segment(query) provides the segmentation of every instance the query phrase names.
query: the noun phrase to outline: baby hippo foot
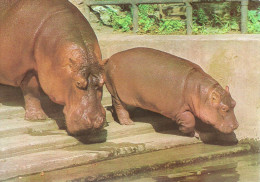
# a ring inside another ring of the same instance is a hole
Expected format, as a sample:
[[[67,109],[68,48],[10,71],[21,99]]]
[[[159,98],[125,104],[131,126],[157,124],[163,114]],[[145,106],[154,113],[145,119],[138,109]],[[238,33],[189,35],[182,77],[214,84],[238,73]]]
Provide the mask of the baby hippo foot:
[[[192,127],[186,127],[181,125],[179,128],[179,130],[187,136],[191,137],[195,137],[196,133],[194,129],[196,128]]]
[[[129,118],[130,119],[125,118],[118,121],[121,123],[119,124],[124,125],[134,125],[134,122]]]
[[[194,136],[196,137],[197,135],[195,131],[195,119],[192,113],[188,111],[183,112],[185,113],[180,114],[177,120],[177,124],[181,125],[179,126],[179,130],[184,133],[188,136],[194,137]]]
[[[38,120],[44,120],[48,118],[48,117],[44,112],[43,110],[39,109],[27,109],[25,113],[25,120],[31,120],[29,121]]]
[[[200,136],[198,132],[194,131],[194,137],[200,140]]]
[[[120,124],[123,125],[134,125],[134,123],[130,118],[129,113],[126,109],[126,105],[123,103],[118,99],[114,97],[112,97],[112,104],[115,110]]]
[[[117,114],[119,122],[121,125],[134,125],[134,123],[130,118],[129,114],[127,110],[120,108],[122,109],[116,109]]]
[[[193,137],[198,138],[196,139],[200,140],[200,137],[199,133],[194,130],[195,131],[189,132],[191,133],[186,133],[186,136]],[[184,131],[183,133],[185,133]]]

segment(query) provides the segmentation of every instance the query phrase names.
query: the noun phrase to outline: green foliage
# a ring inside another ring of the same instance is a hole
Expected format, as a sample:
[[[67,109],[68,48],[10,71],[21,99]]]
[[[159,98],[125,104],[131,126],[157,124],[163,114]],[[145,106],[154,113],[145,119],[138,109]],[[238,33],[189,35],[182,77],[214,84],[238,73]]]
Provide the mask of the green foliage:
[[[194,14],[198,15],[194,17],[194,18],[199,25],[205,26],[208,22],[209,21],[208,18],[209,20],[208,16],[207,16],[205,11],[201,8],[197,9],[199,10],[194,10]]]
[[[158,7],[157,5],[139,5],[139,22],[138,20],[139,28],[139,33],[148,33],[167,34],[171,34],[177,31],[182,31],[185,29],[185,25],[184,21],[180,20],[175,20],[161,19],[159,18]]]
[[[131,30],[132,26],[132,16],[131,12],[125,12],[127,13],[122,16],[119,15],[115,12],[110,10],[109,12],[110,14],[112,25],[113,29],[115,30],[119,30],[123,32],[127,32]]]
[[[240,12],[240,8],[239,4],[231,4],[225,3],[227,4],[222,4],[222,8],[218,8],[223,10],[221,11],[217,12],[216,7],[218,6],[208,5],[202,5],[199,7],[195,6],[195,10],[193,12],[193,33],[196,34],[222,34],[232,32],[239,32],[240,16],[241,16]]]
[[[164,20],[162,19],[160,23],[159,30],[160,33],[163,34],[170,34],[174,32],[183,31],[185,30],[185,22],[180,20]]]
[[[260,7],[256,10],[252,10],[248,12],[248,32],[251,33],[260,33]]]
[[[139,32],[144,33],[158,32],[155,30],[158,30],[158,19],[154,16],[156,8],[155,5],[139,5],[139,22],[138,20],[139,28]]]
[[[240,28],[241,14],[240,8],[240,4],[236,3],[231,5],[227,3],[222,5],[223,12],[219,13],[214,6],[203,5],[199,4],[194,6],[193,15],[193,25],[192,30],[194,34],[221,34],[233,32],[239,32]],[[185,20],[161,19],[159,15],[158,5],[139,5],[139,18],[138,22],[139,26],[139,33],[144,34],[185,34],[186,30]],[[123,15],[119,16],[116,12],[111,11],[112,23],[113,29],[125,32],[131,31],[133,27],[132,22],[132,11],[126,11]],[[260,7],[256,10],[252,10],[248,11],[248,33],[260,33]]]

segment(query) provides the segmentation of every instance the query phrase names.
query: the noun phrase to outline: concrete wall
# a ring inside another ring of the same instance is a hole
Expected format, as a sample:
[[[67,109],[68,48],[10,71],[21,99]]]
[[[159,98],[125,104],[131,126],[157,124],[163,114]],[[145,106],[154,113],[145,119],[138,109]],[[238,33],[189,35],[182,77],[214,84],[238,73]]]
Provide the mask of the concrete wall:
[[[159,36],[137,35],[130,35],[124,34],[116,35],[104,35],[100,34],[98,36],[103,56],[103,58],[106,58],[117,52],[131,48],[141,46],[155,48],[187,59],[199,65],[209,74],[219,82],[223,87],[228,85],[233,98],[236,100],[237,104],[235,111],[240,126],[236,133],[239,139],[247,137],[252,138],[260,138],[260,35],[237,35],[183,36]]]

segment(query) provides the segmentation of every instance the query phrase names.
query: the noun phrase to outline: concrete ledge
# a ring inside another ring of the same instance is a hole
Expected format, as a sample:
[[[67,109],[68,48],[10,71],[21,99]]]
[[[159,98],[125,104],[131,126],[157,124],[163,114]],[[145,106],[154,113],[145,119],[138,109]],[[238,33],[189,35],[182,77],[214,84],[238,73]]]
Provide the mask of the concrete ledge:
[[[96,162],[102,160],[109,159],[122,156],[147,152],[161,149],[165,149],[180,145],[185,145],[199,142],[197,139],[189,137],[175,136],[171,133],[163,135],[159,133],[149,133],[141,135],[137,135],[133,138],[134,137],[128,137],[117,139],[108,140],[104,143],[96,144],[82,145],[67,147],[60,149],[55,149],[44,151],[0,159],[0,180],[2,180],[22,175],[31,174],[43,171],[47,171],[80,165]],[[138,138],[142,138],[142,141],[138,141]]]
[[[182,146],[171,149],[164,150],[148,153],[109,160],[81,166],[71,168],[67,169],[63,169],[50,172],[39,173],[31,176],[20,177],[18,181],[39,181],[43,180],[62,181],[91,181],[108,180],[113,178],[132,175],[137,173],[150,171],[158,169],[167,168],[181,165],[190,164],[195,162],[211,160],[215,158],[226,157],[237,154],[241,154],[246,153],[250,151],[250,145],[245,144],[241,144],[234,147],[230,147],[216,146],[200,144],[196,144],[194,145]]]

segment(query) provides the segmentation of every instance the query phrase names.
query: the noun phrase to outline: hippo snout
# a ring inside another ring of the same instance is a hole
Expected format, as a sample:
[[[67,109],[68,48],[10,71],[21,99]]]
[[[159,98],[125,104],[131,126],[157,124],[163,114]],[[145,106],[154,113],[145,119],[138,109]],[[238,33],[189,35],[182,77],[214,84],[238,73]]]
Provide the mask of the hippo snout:
[[[239,127],[239,125],[237,121],[230,123],[224,123],[224,122],[220,125],[215,126],[215,128],[219,130],[221,132],[226,134],[230,134],[231,133]]]
[[[236,122],[232,124],[231,125],[230,127],[234,130],[236,130],[239,126],[238,122]]]
[[[93,113],[89,113],[85,111],[84,110],[83,114],[77,110],[69,114],[65,114],[66,118],[67,131],[72,135],[85,135],[90,133],[96,130],[98,130],[102,129],[106,120],[105,117],[105,113],[102,111]]]

